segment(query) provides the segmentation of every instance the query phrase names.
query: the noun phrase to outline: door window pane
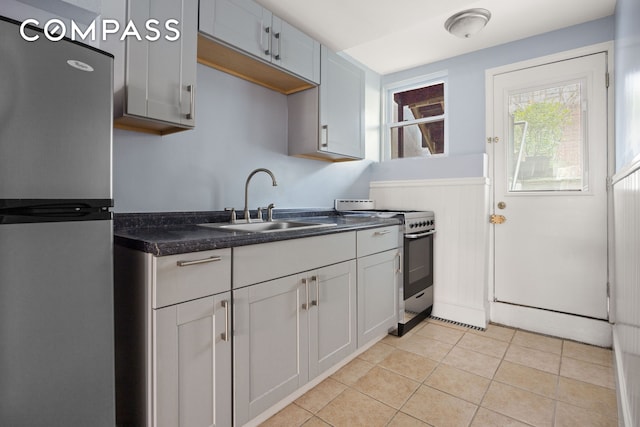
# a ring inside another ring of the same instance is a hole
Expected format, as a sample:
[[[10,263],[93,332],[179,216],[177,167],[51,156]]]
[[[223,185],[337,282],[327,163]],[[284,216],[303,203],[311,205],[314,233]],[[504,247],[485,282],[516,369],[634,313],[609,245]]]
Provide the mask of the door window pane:
[[[510,129],[509,148],[507,152],[508,178],[509,192],[527,191],[586,191],[586,180],[585,137],[584,126],[585,116],[582,92],[583,82],[576,82],[567,84],[511,94],[509,98]]]

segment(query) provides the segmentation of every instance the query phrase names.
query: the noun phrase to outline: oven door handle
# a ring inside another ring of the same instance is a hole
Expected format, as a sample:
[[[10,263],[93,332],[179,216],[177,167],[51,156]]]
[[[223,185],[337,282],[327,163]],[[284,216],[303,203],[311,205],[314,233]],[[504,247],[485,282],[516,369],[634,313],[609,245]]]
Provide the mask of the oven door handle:
[[[404,237],[410,239],[416,239],[424,237],[435,234],[436,230],[432,230],[427,232],[415,234],[405,234]]]

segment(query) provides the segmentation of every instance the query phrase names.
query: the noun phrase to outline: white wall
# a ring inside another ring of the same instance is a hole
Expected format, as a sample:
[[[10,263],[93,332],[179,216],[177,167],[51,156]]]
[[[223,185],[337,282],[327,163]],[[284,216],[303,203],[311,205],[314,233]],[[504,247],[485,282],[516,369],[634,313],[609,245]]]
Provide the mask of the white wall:
[[[614,344],[618,382],[620,419],[629,427],[640,425],[640,265],[638,261],[640,257],[640,123],[638,118],[640,102],[640,19],[640,3],[636,0],[618,0],[615,15],[615,77],[616,113],[616,159],[617,173],[614,180],[615,269],[613,280],[613,312],[616,323],[614,327]]]

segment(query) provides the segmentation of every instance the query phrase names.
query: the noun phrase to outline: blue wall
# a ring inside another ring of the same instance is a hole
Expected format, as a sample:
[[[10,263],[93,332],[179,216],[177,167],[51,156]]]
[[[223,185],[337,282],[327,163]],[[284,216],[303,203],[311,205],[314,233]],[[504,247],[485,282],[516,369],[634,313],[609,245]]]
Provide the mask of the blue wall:
[[[198,64],[197,73],[196,129],[161,137],[147,134],[118,130],[114,130],[114,186],[115,208],[116,212],[219,210],[228,207],[242,208],[244,204],[244,184],[249,173],[255,168],[266,167],[274,172],[279,185],[273,188],[268,175],[260,174],[253,178],[249,192],[249,202],[252,209],[274,202],[277,207],[331,207],[336,197],[356,197],[363,198],[368,196],[368,168],[370,161],[334,163],[295,158],[287,156],[287,103],[284,95]]]
[[[485,69],[611,40],[614,34],[614,18],[610,17],[384,76],[380,79],[382,85],[447,70],[449,82],[449,157],[429,159],[410,159],[379,163],[364,161],[333,164],[287,156],[287,109],[285,96],[200,65],[198,71],[197,123],[196,130],[161,137],[116,130],[114,134],[114,195],[117,212],[154,211],[216,210],[229,206],[243,207],[244,180],[251,170],[258,167],[267,167],[273,170],[281,185],[272,188],[267,177],[256,176],[250,190],[250,203],[253,208],[273,202],[280,207],[329,207],[337,197],[368,197],[368,185],[371,180],[447,178],[482,176],[486,174],[485,137]]]
[[[381,81],[383,86],[422,76],[446,71],[448,75],[448,102],[449,156],[445,158],[421,159],[408,162],[402,160],[388,164],[375,165],[372,169],[372,180],[450,178],[473,176],[483,176],[483,165],[486,146],[485,116],[485,70],[496,67],[594,44],[614,40],[614,20],[612,16],[601,19],[532,37],[407,70],[383,76]]]

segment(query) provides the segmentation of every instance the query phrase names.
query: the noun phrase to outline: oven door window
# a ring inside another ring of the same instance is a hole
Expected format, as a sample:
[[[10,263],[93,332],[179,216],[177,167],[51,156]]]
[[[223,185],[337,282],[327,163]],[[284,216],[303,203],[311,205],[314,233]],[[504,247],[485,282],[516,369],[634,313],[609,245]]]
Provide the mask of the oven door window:
[[[405,238],[404,249],[404,254],[405,258],[404,263],[404,298],[406,299],[424,290],[433,284],[433,235],[429,235],[421,238],[413,239]]]

